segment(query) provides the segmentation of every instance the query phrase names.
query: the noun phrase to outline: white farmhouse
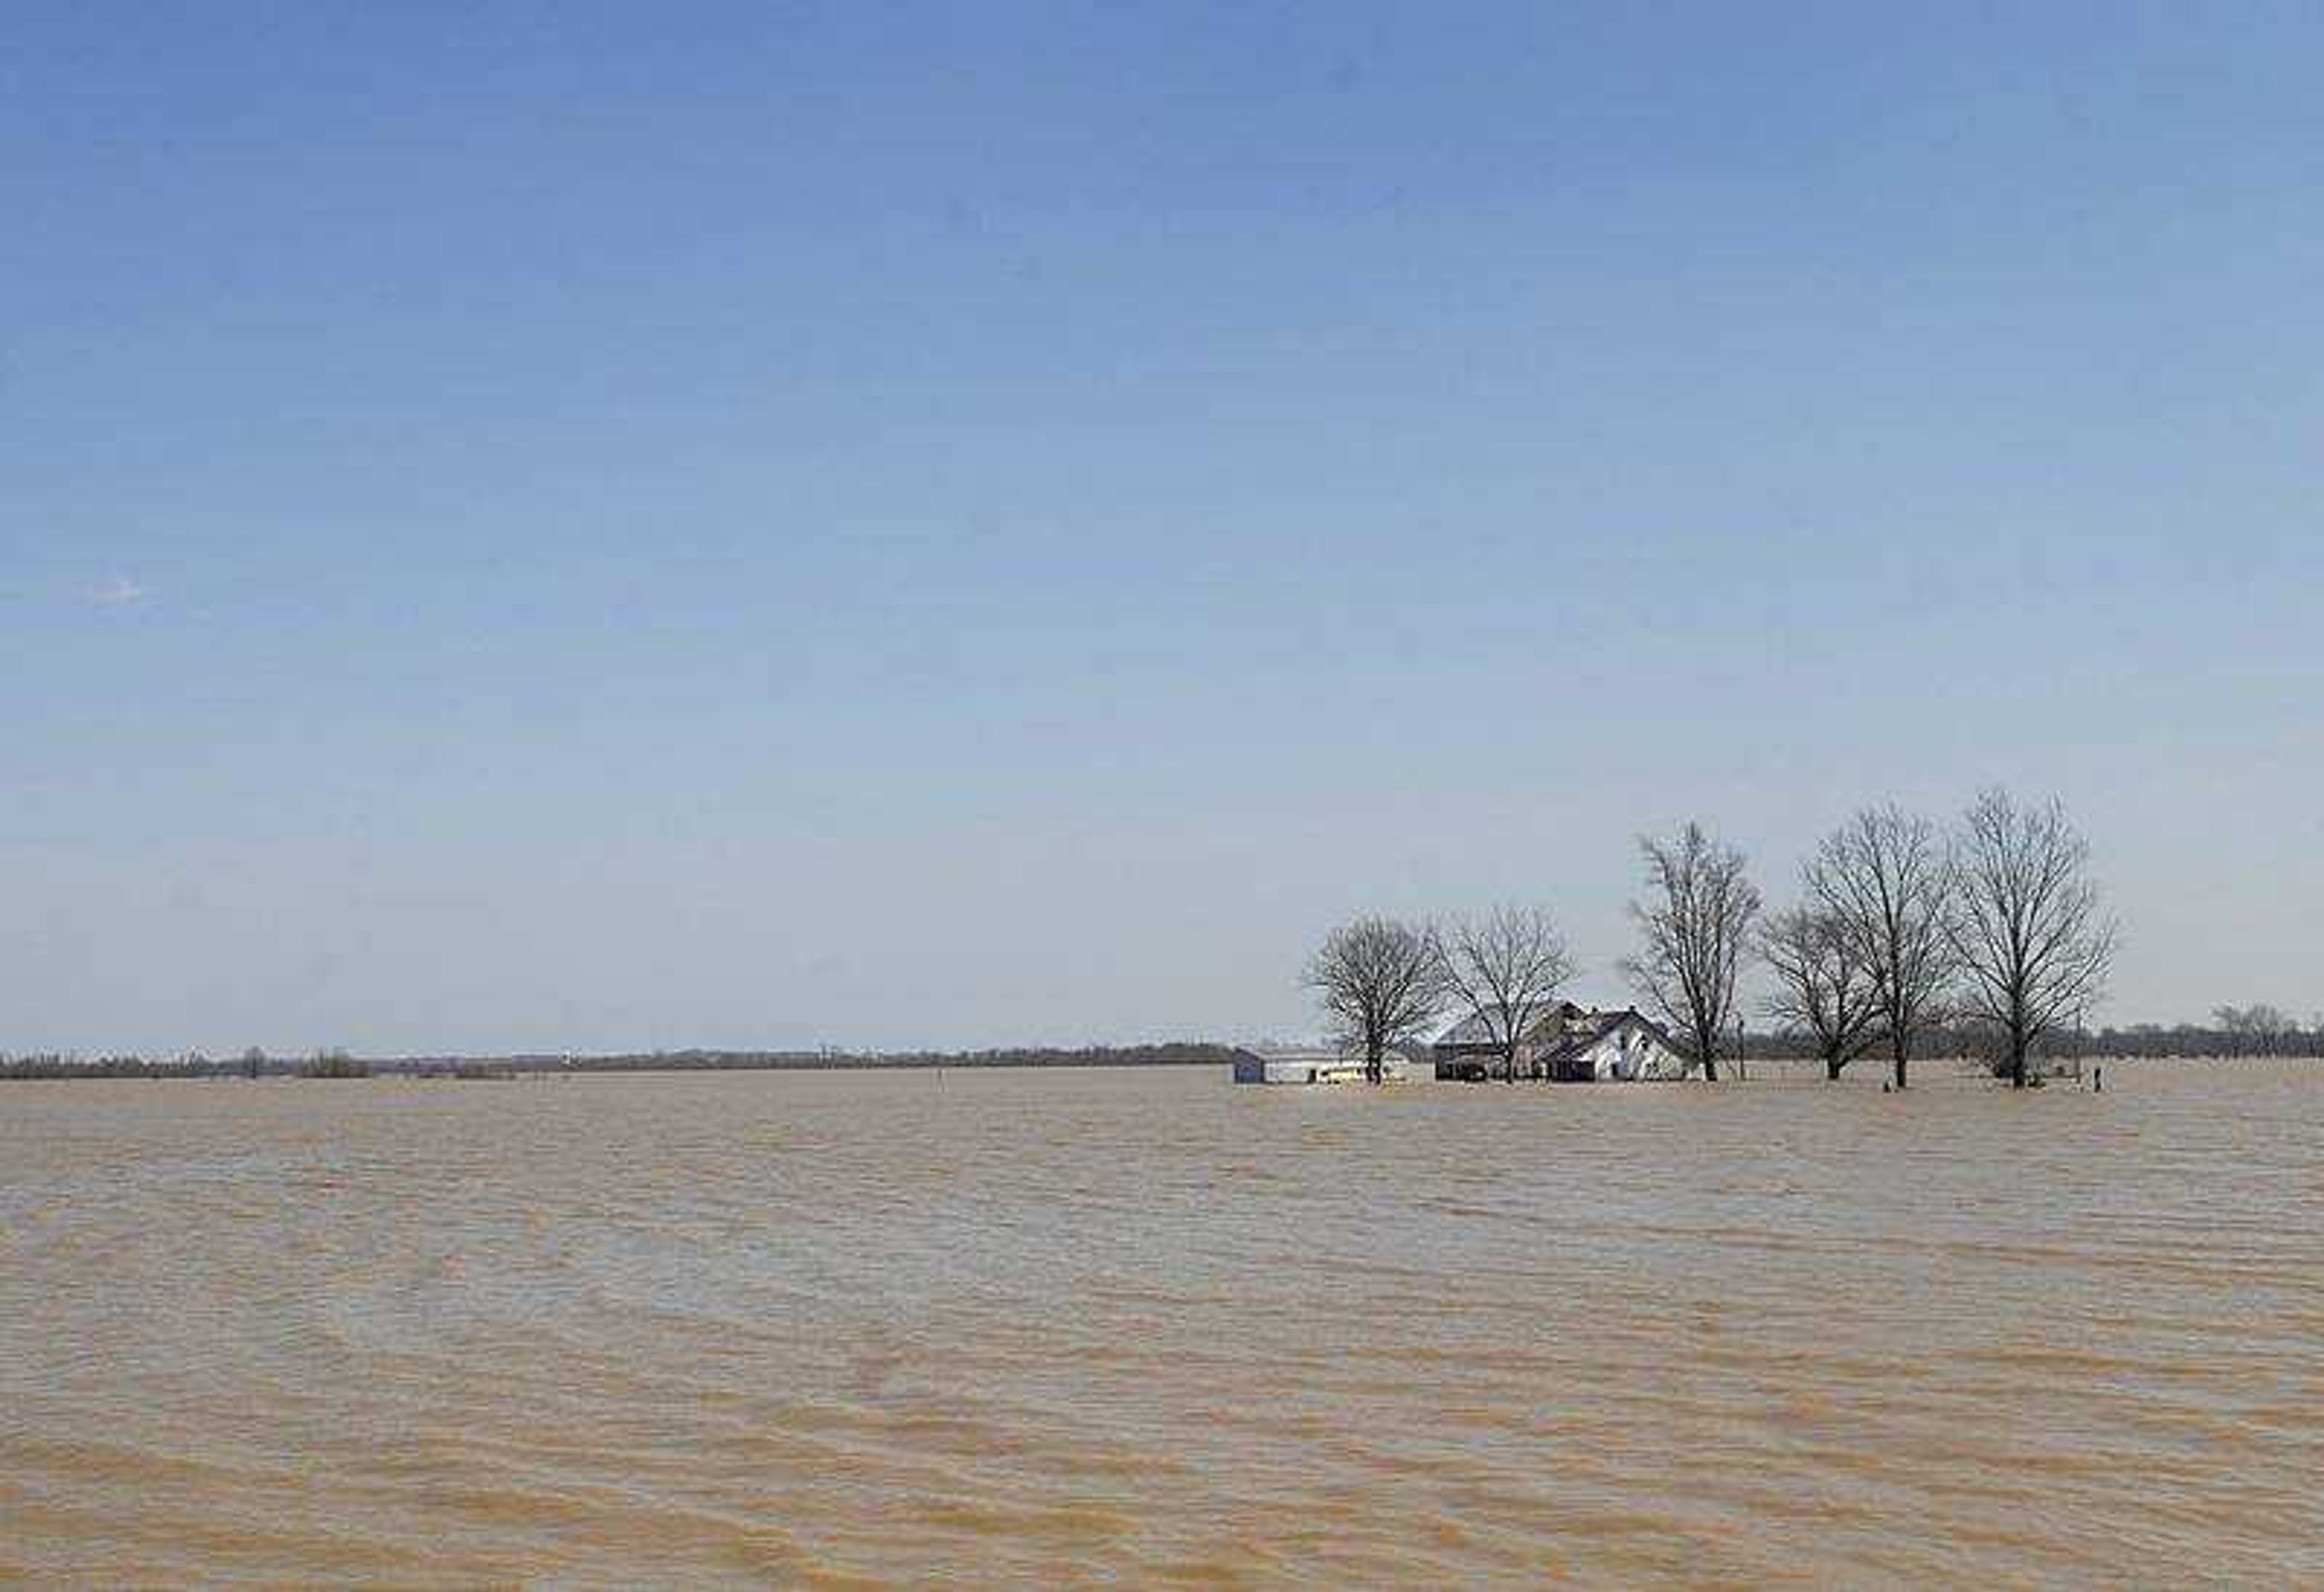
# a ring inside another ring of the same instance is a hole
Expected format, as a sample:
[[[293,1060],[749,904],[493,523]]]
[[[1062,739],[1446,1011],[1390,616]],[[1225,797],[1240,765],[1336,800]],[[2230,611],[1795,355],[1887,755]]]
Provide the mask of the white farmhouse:
[[[1517,1077],[1557,1081],[1633,1081],[1681,1079],[1697,1072],[1663,1028],[1633,1009],[1593,1012],[1564,1001],[1549,1007],[1532,1023],[1517,1049]],[[1450,1026],[1433,1046],[1437,1078],[1471,1081],[1507,1076],[1507,1065],[1488,1025],[1472,1014]]]
[[[1545,1075],[1557,1081],[1674,1081],[1692,1076],[1700,1069],[1681,1052],[1664,1028],[1633,1010],[1593,1013],[1569,1026],[1563,1039],[1542,1058]]]

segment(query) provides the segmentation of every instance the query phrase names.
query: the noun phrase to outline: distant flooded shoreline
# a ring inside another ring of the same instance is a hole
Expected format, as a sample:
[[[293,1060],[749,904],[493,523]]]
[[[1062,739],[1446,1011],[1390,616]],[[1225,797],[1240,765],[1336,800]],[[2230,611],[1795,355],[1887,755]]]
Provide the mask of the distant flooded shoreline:
[[[260,1053],[230,1059],[198,1056],[159,1060],[143,1057],[0,1056],[0,1081],[115,1078],[421,1078],[752,1071],[893,1071],[985,1069],[1021,1069],[1224,1066],[1238,1053],[1232,1046],[1212,1043],[1176,1043],[1068,1050],[1028,1048],[957,1052],[747,1051],[691,1051],[599,1054],[574,1053],[360,1057],[336,1051],[309,1057],[276,1057]]]
[[[1185,1052],[1150,1058],[1123,1054],[1063,1054],[1048,1060],[1014,1051],[994,1055],[817,1056],[691,1060],[679,1057],[487,1057],[448,1059],[355,1059],[351,1065],[318,1069],[312,1060],[269,1060],[255,1072],[241,1061],[151,1061],[141,1059],[78,1060],[51,1058],[0,1059],[0,1083],[126,1080],[163,1081],[484,1081],[590,1076],[772,1072],[929,1073],[964,1071],[1212,1069],[1231,1067],[1240,1050],[1223,1046],[1184,1046]],[[1687,1087],[1717,1089],[1758,1082],[1802,1081],[1877,1087],[1882,1078],[1877,1066],[1858,1066],[1838,1079],[1826,1079],[1814,1058],[1794,1054],[1744,1055],[1716,1085],[1687,1079]],[[2127,1064],[2233,1067],[2263,1062],[2297,1062],[2324,1060],[2314,1051],[2284,1050],[2237,1054],[2225,1052],[2173,1054],[2088,1051],[2069,1058],[2084,1069]],[[1934,1053],[1921,1059],[1929,1081],[1992,1082],[1989,1061],[1973,1056]],[[1570,1088],[1525,1080],[1518,1088]],[[1413,1081],[1430,1081],[1424,1064]]]

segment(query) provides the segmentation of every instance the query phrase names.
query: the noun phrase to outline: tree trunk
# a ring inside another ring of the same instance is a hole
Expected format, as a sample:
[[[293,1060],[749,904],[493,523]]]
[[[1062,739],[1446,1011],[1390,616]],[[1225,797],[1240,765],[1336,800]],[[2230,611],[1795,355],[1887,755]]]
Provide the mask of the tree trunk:
[[[1901,1091],[1906,1088],[1907,1080],[1907,1057],[1900,1052],[1894,1056],[1894,1084],[1895,1088]]]
[[[1847,1063],[1844,1058],[1827,1058],[1825,1063],[1827,1070],[1827,1082],[1836,1082],[1840,1079],[1844,1067]]]

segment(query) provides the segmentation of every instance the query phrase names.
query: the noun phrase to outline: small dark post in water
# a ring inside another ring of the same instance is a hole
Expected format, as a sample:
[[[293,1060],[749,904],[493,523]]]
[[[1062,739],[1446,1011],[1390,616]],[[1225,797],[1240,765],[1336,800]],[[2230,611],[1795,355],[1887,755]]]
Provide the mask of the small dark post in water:
[[[2092,1082],[2093,1092],[2103,1092],[2103,1066],[2093,1067]]]

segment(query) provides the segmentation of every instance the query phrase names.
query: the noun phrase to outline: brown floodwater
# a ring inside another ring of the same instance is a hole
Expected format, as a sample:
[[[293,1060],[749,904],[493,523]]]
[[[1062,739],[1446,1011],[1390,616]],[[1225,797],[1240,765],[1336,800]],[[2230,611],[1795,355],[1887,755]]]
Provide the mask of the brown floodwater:
[[[514,1082],[80,1082],[0,1088],[0,1579],[38,1584],[807,1585],[954,1578],[971,1583],[1922,1582],[2324,1582],[2324,1066],[2109,1065],[2107,1091],[2010,1094],[1939,1075],[1906,1097],[1851,1084],[1238,1089],[1219,1071],[641,1075]]]

